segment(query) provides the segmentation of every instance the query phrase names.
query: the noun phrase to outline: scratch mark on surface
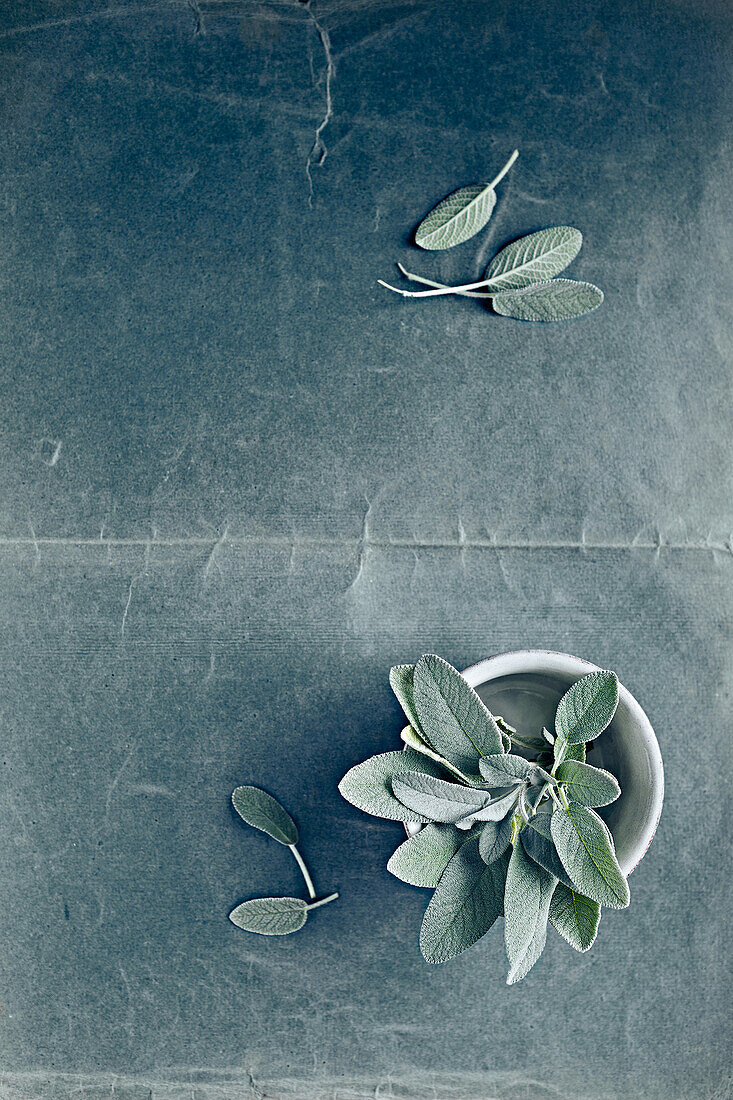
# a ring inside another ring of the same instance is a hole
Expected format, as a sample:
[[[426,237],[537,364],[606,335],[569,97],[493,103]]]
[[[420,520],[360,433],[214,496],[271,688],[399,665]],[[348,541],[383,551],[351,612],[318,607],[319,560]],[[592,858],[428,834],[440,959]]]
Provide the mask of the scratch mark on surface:
[[[58,462],[63,443],[59,440],[47,437],[43,437],[40,441],[40,456],[43,463],[52,469]]]
[[[108,785],[105,803],[105,809],[104,824],[106,829],[108,827],[112,800],[114,793],[118,786],[121,779],[135,752],[135,744],[133,743],[114,777]]]
[[[212,566],[215,566],[221,576],[221,570],[216,559],[219,548],[226,542],[228,534],[228,525],[227,523],[221,536],[217,539],[212,548],[204,568],[204,578],[208,579]]]
[[[313,165],[321,167],[326,159],[328,151],[322,136],[333,115],[333,105],[332,88],[335,77],[335,66],[331,49],[331,43],[329,34],[325,27],[319,22],[312,8],[313,0],[308,0],[305,7],[309,17],[316,31],[324,53],[325,63],[324,89],[325,103],[324,115],[316,128],[314,142],[306,160],[306,174],[309,186],[309,208],[313,205],[314,190],[311,169]]]
[[[193,13],[195,22],[194,25],[193,37],[195,38],[206,35],[206,30],[202,11],[197,0],[187,0],[188,7]]]
[[[372,508],[372,504],[368,497],[364,493],[364,496],[367,506],[364,516],[362,526],[362,532],[357,544],[358,554],[358,566],[356,574],[346,590],[347,591],[353,590],[361,579],[362,579],[371,541],[370,537],[369,524]]]
[[[142,577],[142,573],[139,573],[132,577],[129,587],[127,599],[123,614],[121,628],[121,637],[124,638],[127,619],[132,599],[133,591],[134,587],[138,580]]]
[[[36,556],[36,562],[40,564],[41,558],[40,549],[34,528],[32,521],[30,519],[28,521],[31,534],[32,542],[35,550]]]
[[[381,216],[381,209],[378,205],[375,210],[374,225],[373,230],[375,233],[379,231]]]

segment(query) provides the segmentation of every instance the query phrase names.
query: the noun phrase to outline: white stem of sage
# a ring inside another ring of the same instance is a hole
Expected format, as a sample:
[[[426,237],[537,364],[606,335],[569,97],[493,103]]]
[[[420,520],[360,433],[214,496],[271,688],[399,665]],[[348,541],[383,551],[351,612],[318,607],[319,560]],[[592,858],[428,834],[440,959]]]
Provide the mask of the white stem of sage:
[[[314,899],[316,894],[312,880],[307,868],[296,846],[294,845],[288,845],[303,875],[310,898]]]

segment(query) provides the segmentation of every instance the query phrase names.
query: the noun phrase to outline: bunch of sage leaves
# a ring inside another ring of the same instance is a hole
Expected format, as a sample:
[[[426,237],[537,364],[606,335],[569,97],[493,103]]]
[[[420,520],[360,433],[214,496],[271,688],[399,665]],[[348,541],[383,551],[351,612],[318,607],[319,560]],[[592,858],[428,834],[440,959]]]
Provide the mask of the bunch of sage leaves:
[[[237,906],[229,915],[231,922],[241,929],[263,935],[285,935],[296,931],[303,927],[311,911],[338,898],[338,893],[333,893],[318,900],[309,871],[297,847],[299,835],[295,821],[274,797],[254,786],[240,786],[232,793],[232,803],[239,816],[249,825],[267,834],[273,839],[289,848],[294,857],[303,876],[309,896],[309,901],[290,896],[257,898],[246,901]]]
[[[604,297],[600,289],[589,282],[557,277],[575,259],[582,245],[582,232],[570,226],[552,226],[522,237],[503,248],[490,262],[482,278],[456,286],[449,286],[409,272],[398,262],[397,267],[405,278],[431,288],[423,291],[408,291],[379,280],[379,284],[405,297],[416,298],[454,294],[479,299],[490,304],[497,314],[521,320],[551,322],[580,317],[598,308]],[[518,158],[518,150],[514,151],[506,164],[489,185],[471,185],[453,192],[440,202],[420,224],[415,234],[415,243],[425,250],[444,250],[469,240],[488,223],[496,203],[496,187]]]
[[[622,909],[629,904],[629,887],[617,861],[612,833],[594,809],[610,804],[621,794],[619,784],[609,772],[585,763],[585,745],[599,736],[612,721],[618,702],[618,680],[614,672],[596,671],[575,682],[558,703],[553,733],[544,728],[538,736],[525,736],[490,711],[462,675],[442,658],[428,653],[415,664],[392,667],[389,681],[410,723],[401,733],[405,748],[375,756],[352,768],[338,784],[342,796],[356,807],[375,816],[421,827],[395,850],[387,865],[389,871],[407,884],[434,889],[422,923],[419,946],[428,963],[444,963],[478,941],[503,913],[509,985],[524,978],[544,950],[548,922],[580,953],[589,949],[597,936],[601,905]]]

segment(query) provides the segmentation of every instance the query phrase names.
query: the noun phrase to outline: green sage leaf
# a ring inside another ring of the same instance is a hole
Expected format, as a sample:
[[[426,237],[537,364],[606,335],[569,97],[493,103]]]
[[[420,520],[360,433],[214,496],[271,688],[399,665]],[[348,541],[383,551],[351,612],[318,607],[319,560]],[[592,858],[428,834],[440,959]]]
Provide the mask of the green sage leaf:
[[[456,669],[436,655],[424,655],[416,664],[414,674],[414,700],[422,729],[433,748],[464,773],[477,773],[479,757],[489,754],[500,754],[503,748],[500,729],[481,699]]]
[[[625,908],[629,903],[630,897],[628,884],[618,864],[613,846],[605,825],[592,810],[571,801],[568,810],[557,808],[551,817],[551,833],[557,852],[568,875],[578,890],[591,899],[612,908]]]
[[[556,279],[519,290],[497,294],[492,297],[492,307],[496,313],[519,320],[538,322],[558,322],[583,316],[597,309],[604,300],[603,292],[591,283],[566,279]]]
[[[508,848],[511,841],[513,824],[512,819],[512,814],[508,813],[502,821],[494,822],[486,822],[482,827],[479,839],[479,853],[484,862],[488,865],[502,857]]]
[[[532,773],[533,766],[531,762],[515,754],[509,753],[505,754],[494,754],[482,757],[479,761],[479,771],[486,782],[495,786],[503,786],[528,779]]]
[[[230,921],[243,930],[269,936],[289,934],[298,930],[305,924],[307,917],[307,903],[301,899],[293,897],[281,897],[279,898],[259,898],[244,902],[235,908],[229,915]]]
[[[515,844],[509,862],[506,880],[504,903],[505,925],[504,931],[506,951],[510,966],[506,984],[513,984],[525,977],[541,954],[545,944],[548,914],[551,898],[557,882],[556,878],[529,858],[520,844]]]
[[[550,828],[551,812],[538,811],[536,815],[531,818],[529,824],[521,830],[520,841],[527,855],[536,863],[569,887],[575,888],[560,859],[555,847]]]
[[[505,878],[508,861],[507,855],[487,866],[478,853],[478,838],[474,837],[460,848],[447,865],[425,913],[420,934],[420,945],[423,956],[428,963],[437,964],[453,958],[479,940],[490,928],[502,911]]]
[[[570,888],[562,882],[558,882],[551,900],[549,912],[549,921],[563,938],[577,951],[584,952],[590,948],[595,940],[600,922],[601,910],[599,903],[590,899]]]
[[[462,844],[471,839],[473,834],[461,832],[451,825],[430,823],[424,826],[419,832],[402,843],[393,854],[387,864],[388,871],[407,884],[420,887],[437,887],[444,870],[450,860]]]
[[[457,190],[438,203],[422,222],[415,233],[415,243],[423,249],[434,250],[448,249],[471,238],[485,226],[491,216],[496,202],[496,193],[492,188],[485,185],[469,185]]]
[[[338,788],[342,796],[353,805],[367,813],[390,820],[425,823],[427,819],[404,805],[393,795],[392,784],[394,777],[408,771],[420,771],[427,775],[438,776],[443,773],[437,763],[407,747],[404,751],[394,751],[375,756],[353,767],[342,779]]]
[[[500,792],[492,792],[493,796],[482,808],[469,814],[464,818],[456,822],[456,826],[460,829],[470,829],[478,822],[493,821],[500,821],[515,808],[525,785],[521,784],[507,790]]]
[[[409,726],[402,730],[400,736],[403,742],[416,751],[428,757],[439,764],[448,772],[467,785],[475,785],[483,782],[481,775],[466,775],[456,768],[442,756],[434,751],[413,727]]]
[[[413,681],[414,665],[399,665],[391,668],[389,675],[390,684],[410,724],[418,734],[423,735],[414,702]]]
[[[528,235],[510,244],[497,254],[486,269],[485,278],[491,285],[492,290],[516,290],[552,279],[568,266],[579,252],[582,244],[582,234],[576,229],[566,226],[555,226]]]
[[[408,772],[394,777],[392,781],[392,791],[403,805],[433,822],[454,823],[466,817],[469,812],[481,809],[491,797],[487,791],[481,791],[418,772]]]
[[[592,740],[605,730],[614,716],[618,703],[618,679],[615,673],[607,671],[598,671],[589,674],[578,680],[561,699],[556,712],[555,723],[557,737],[571,745]]]
[[[606,771],[578,761],[565,759],[556,770],[556,778],[564,787],[568,799],[587,807],[600,807],[610,804],[618,798],[621,792],[620,787],[614,776]]]
[[[291,846],[298,842],[298,829],[292,818],[276,799],[259,788],[252,786],[240,786],[232,793],[232,803],[239,816],[248,824],[264,832],[280,843]]]

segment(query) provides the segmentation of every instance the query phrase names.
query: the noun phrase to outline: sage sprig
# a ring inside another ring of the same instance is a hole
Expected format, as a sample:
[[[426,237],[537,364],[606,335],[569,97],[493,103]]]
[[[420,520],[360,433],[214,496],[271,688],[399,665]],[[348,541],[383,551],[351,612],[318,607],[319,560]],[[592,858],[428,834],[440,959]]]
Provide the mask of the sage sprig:
[[[414,665],[395,666],[389,680],[410,724],[402,733],[405,749],[379,755],[351,768],[338,787],[345,799],[371,815],[421,826],[419,830],[400,845],[388,862],[388,870],[405,883],[435,890],[423,920],[419,946],[428,963],[443,963],[476,943],[503,914],[509,985],[524,978],[543,952],[549,922],[576,951],[587,951],[596,939],[602,905],[621,909],[629,904],[629,887],[617,861],[612,834],[594,809],[612,803],[622,792],[614,776],[585,762],[585,745],[609,727],[618,705],[618,680],[614,673],[601,670],[579,679],[565,694],[556,708],[554,729],[520,734],[499,716],[494,716],[459,672],[436,655],[427,654]],[[301,919],[289,910],[288,919]]]
[[[299,930],[305,923],[309,912],[338,898],[338,892],[318,900],[309,871],[297,847],[298,829],[293,819],[275,798],[259,788],[252,786],[240,786],[232,793],[232,804],[242,820],[289,848],[294,857],[303,876],[310,901],[292,897],[273,897],[252,899],[237,906],[229,915],[231,922],[241,929],[264,935],[284,935]]]
[[[527,321],[554,322],[579,317],[595,310],[603,301],[603,292],[591,283],[557,277],[575,259],[582,245],[582,233],[571,226],[552,226],[522,237],[504,247],[490,262],[481,279],[451,287],[409,272],[400,264],[396,265],[404,277],[430,288],[418,291],[402,289],[379,279],[379,284],[403,297],[420,298],[452,294],[484,300],[499,315]],[[489,185],[475,185],[459,189],[442,200],[421,223],[415,235],[415,244],[425,249],[447,249],[468,240],[485,226],[492,214],[496,201],[495,188],[519,155],[515,152],[496,178]]]

